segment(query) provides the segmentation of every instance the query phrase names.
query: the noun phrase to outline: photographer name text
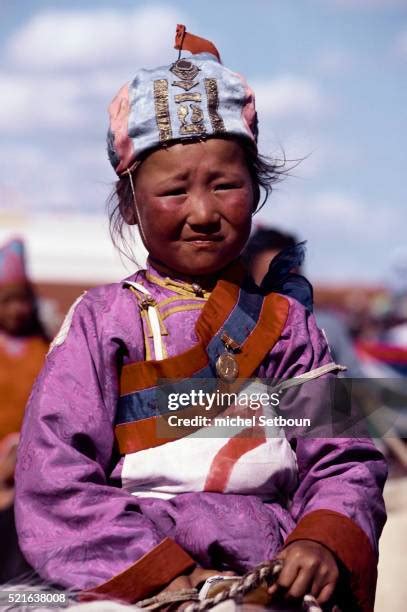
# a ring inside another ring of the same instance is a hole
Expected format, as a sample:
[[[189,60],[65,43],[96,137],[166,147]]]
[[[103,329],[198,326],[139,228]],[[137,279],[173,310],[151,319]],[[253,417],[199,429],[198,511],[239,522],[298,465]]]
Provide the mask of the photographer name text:
[[[263,415],[253,415],[249,417],[233,416],[215,417],[211,417],[203,415],[198,415],[191,417],[186,417],[173,414],[166,418],[169,426],[174,427],[190,427],[194,428],[211,427],[242,427],[246,428],[259,427],[311,427],[311,420],[307,418],[286,418],[280,415],[271,417]]]

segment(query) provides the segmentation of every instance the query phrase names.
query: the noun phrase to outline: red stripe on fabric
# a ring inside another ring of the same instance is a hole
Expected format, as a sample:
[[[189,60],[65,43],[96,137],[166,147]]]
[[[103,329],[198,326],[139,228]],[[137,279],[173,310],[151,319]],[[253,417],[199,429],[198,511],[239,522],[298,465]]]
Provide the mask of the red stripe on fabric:
[[[123,455],[159,446],[173,440],[174,438],[157,437],[158,418],[164,421],[163,417],[154,416],[149,418],[127,423],[120,424],[115,427],[115,436],[119,452]]]
[[[396,362],[402,364],[407,363],[407,350],[406,348],[389,345],[364,342],[358,342],[356,346],[357,351],[363,354],[366,354],[381,361]]]
[[[249,432],[255,433],[253,429],[246,429],[241,432],[229,440],[218,452],[212,462],[209,473],[204,486],[204,491],[219,492],[224,492],[234,467],[241,457],[245,454],[266,442],[264,431],[258,432],[258,437],[248,436]]]
[[[154,387],[156,386],[159,379],[179,379],[191,377],[197,372],[208,365],[208,357],[203,344],[198,344],[191,349],[173,357],[158,361],[145,361],[129,364],[123,367],[120,379],[120,396],[124,396],[133,393]]]

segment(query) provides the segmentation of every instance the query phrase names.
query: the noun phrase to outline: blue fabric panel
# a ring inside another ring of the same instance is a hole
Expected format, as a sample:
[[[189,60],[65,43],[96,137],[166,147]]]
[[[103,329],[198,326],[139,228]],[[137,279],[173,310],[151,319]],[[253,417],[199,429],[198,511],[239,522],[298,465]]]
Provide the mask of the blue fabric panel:
[[[177,381],[159,381],[160,387],[154,387],[126,395],[119,399],[116,417],[116,424],[127,423],[159,415],[169,411],[166,401],[167,393],[184,393],[193,388],[195,379],[206,379],[199,382],[199,388],[209,392],[214,390],[217,386],[216,367],[216,361],[219,355],[226,351],[220,335],[225,332],[238,343],[242,344],[256,326],[263,303],[264,297],[257,293],[253,285],[245,284],[240,290],[238,302],[230,314],[225,323],[219,331],[209,343],[207,349],[209,365],[195,373],[189,378]]]

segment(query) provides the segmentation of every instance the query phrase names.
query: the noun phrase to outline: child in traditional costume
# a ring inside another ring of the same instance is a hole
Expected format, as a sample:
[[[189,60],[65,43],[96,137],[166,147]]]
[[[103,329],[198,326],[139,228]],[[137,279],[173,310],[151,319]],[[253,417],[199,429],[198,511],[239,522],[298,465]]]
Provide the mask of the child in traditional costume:
[[[13,239],[0,248],[0,400],[1,404],[0,413],[0,440],[4,439],[7,435],[19,432],[22,424],[24,411],[31,388],[43,364],[48,347],[44,331],[38,317],[35,295],[26,274],[24,248],[23,242],[19,239]]]
[[[0,555],[0,581],[9,580],[19,573],[25,566],[18,549],[14,525],[13,508],[14,489],[13,482],[17,446],[25,408],[33,384],[43,364],[48,347],[46,337],[38,317],[35,295],[27,276],[25,264],[24,243],[19,239],[12,239],[0,248],[0,535],[2,543]]]
[[[158,432],[157,381],[170,378],[173,385],[204,379],[226,384],[253,377],[288,381],[301,375],[331,378],[337,368],[311,313],[296,298],[256,288],[238,261],[249,235],[252,215],[259,201],[259,187],[271,182],[279,171],[263,163],[257,152],[257,120],[253,93],[242,77],[221,65],[216,48],[209,42],[187,33],[182,25],[177,29],[176,48],[193,52],[165,67],[138,71],[133,81],[123,87],[110,106],[109,157],[118,175],[116,223],[136,224],[149,254],[147,266],[124,281],[90,290],[74,304],[50,352],[27,409],[18,464],[17,520],[21,545],[28,560],[42,577],[56,584],[134,603],[167,589],[195,587],[205,576],[230,571],[240,574],[277,555],[285,564],[272,594],[284,592],[295,599],[310,591],[324,604],[336,596],[336,588],[342,579],[361,610],[373,610],[378,540],[385,519],[382,492],[387,467],[370,439],[286,437],[203,437],[201,430],[170,440]]]

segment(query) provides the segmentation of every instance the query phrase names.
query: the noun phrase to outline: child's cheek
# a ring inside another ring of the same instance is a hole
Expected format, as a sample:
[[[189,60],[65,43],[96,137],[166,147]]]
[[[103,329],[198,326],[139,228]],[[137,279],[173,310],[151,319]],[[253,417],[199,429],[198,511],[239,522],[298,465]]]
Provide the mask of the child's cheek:
[[[144,209],[144,214],[149,223],[162,223],[167,221],[176,224],[177,218],[181,215],[182,209],[182,203],[176,198],[167,197],[165,198],[151,198]]]
[[[251,192],[246,192],[234,193],[232,192],[226,195],[223,202],[225,215],[233,225],[243,225],[247,223],[251,223],[251,218],[253,211],[253,197]]]
[[[175,197],[155,198],[152,201],[151,212],[155,214],[173,215],[181,212],[183,202],[183,198],[173,196]]]
[[[184,208],[179,199],[171,198],[154,198],[154,200],[150,200],[148,209],[145,209],[145,213],[143,225],[146,233],[154,240],[172,240],[178,237],[185,223],[184,214]]]

